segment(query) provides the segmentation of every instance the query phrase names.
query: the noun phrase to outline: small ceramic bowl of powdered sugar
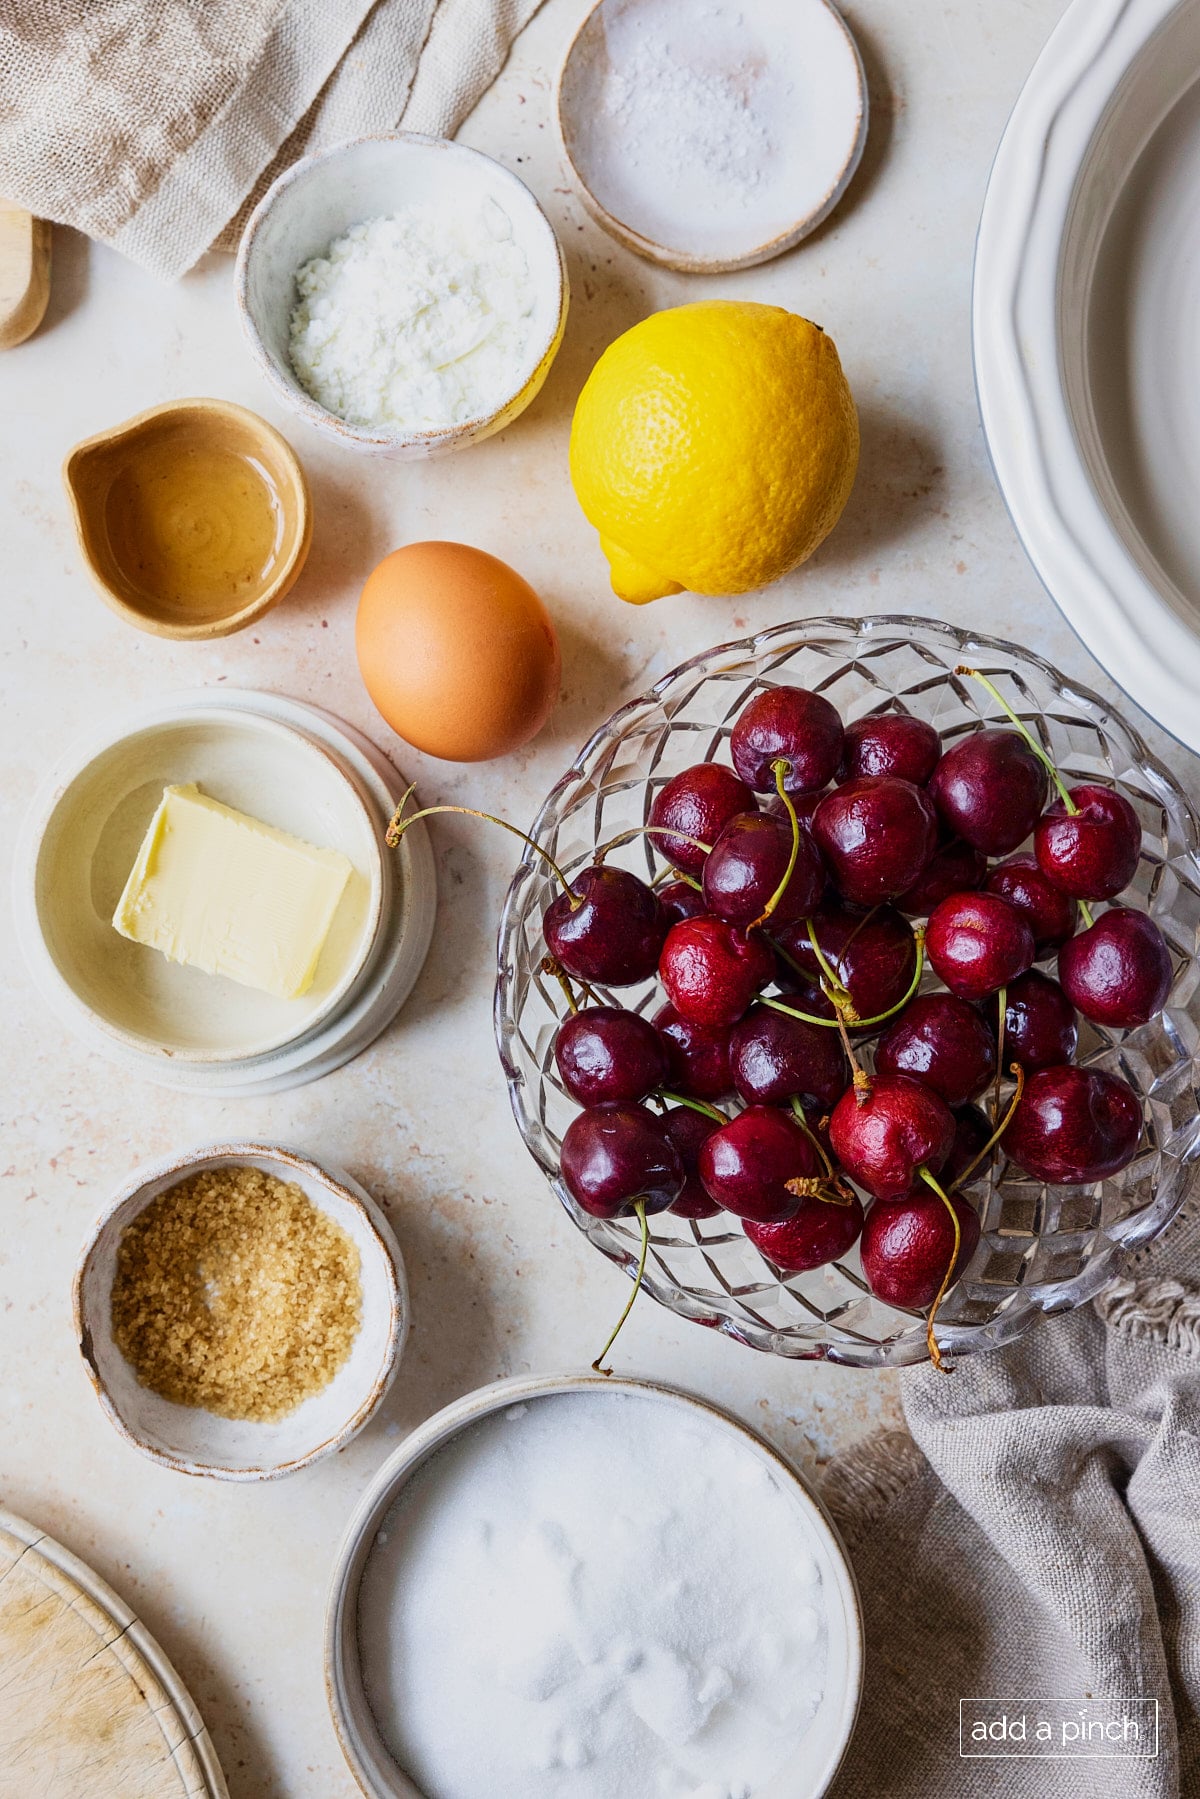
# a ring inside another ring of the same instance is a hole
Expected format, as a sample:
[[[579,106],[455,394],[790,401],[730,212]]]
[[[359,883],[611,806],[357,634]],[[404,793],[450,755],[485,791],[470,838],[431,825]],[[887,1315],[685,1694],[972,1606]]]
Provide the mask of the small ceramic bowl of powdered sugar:
[[[562,339],[569,299],[564,260],[552,227],[526,185],[492,158],[446,140],[403,132],[353,141],[299,160],[271,186],[248,222],[238,257],[235,290],[243,328],[258,365],[280,397],[327,438],[363,451],[413,458],[460,448],[498,432],[519,415],[539,391]]]
[[[827,1514],[794,1470],[756,1434],[702,1400],[650,1383],[586,1375],[507,1380],[458,1400],[417,1429],[378,1472],[356,1509],[336,1561],[327,1618],[326,1675],[335,1727],[359,1785],[376,1799],[819,1799],[833,1779],[856,1721],[862,1670],[861,1620],[854,1577]]]

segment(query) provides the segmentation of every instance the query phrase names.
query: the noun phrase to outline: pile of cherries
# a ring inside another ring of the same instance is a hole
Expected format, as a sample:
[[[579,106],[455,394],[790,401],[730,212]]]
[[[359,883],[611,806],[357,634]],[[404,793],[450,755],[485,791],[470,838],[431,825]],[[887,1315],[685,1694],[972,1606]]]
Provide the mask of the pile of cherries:
[[[561,1178],[582,1209],[600,1218],[639,1217],[644,1269],[649,1215],[666,1211],[694,1220],[729,1212],[776,1271],[801,1272],[843,1256],[860,1237],[863,1276],[876,1297],[927,1314],[930,1358],[942,1366],[933,1326],[939,1302],[974,1253],[981,1227],[969,1190],[985,1177],[998,1146],[1032,1177],[1049,1183],[1091,1183],[1125,1167],[1142,1141],[1142,1102],[1122,1078],[1073,1064],[1080,1014],[1111,1029],[1142,1025],[1164,1006],[1174,973],[1164,937],[1146,912],[1116,903],[1094,918],[1088,902],[1113,901],[1134,877],[1142,844],[1139,818],[1124,796],[1099,782],[1066,787],[1043,750],[987,678],[964,668],[992,692],[1015,728],[980,728],[945,749],[930,723],[884,712],[847,725],[821,694],[784,685],[760,691],[739,714],[729,741],[733,768],[707,761],[678,773],[656,794],[645,830],[671,869],[653,885],[605,860],[627,832],[568,882],[543,915],[547,970],[560,980],[571,1008],[553,1044],[560,1083],[581,1108],[561,1140]],[[658,977],[666,1000],[647,1017],[597,994]],[[946,991],[920,991],[926,960]],[[1016,1085],[1002,1113],[1000,1079],[1007,1069]],[[1033,964],[1057,954],[1057,980]],[[993,1088],[991,1117],[977,1104]]]

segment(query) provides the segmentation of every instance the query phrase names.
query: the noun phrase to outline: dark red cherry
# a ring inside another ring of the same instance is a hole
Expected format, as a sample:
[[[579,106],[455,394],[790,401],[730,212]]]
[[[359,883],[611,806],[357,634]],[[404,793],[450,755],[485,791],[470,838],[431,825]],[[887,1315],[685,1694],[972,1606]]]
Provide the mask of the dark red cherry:
[[[1174,979],[1170,954],[1161,931],[1149,915],[1132,907],[1111,907],[1087,929],[1063,944],[1058,957],[1058,975],[1067,998],[1091,1021],[1114,1028],[1129,1028],[1144,1024],[1164,1008]]]
[[[953,894],[975,890],[982,886],[987,872],[986,858],[970,845],[959,839],[954,839],[936,849],[913,885],[897,898],[895,904],[900,911],[915,916],[928,916],[942,900]]]
[[[1032,966],[1035,952],[1034,937],[1027,920],[1001,897],[985,893],[953,895],[940,903],[928,920],[926,944],[928,958],[938,976],[952,992],[967,1000],[982,1000]]]
[[[742,1224],[746,1235],[774,1267],[789,1273],[804,1272],[834,1261],[848,1252],[862,1231],[864,1214],[861,1202],[855,1194],[847,1206],[829,1203],[817,1197],[805,1197],[791,1218],[775,1223],[757,1223],[749,1219]]]
[[[795,1097],[809,1097],[827,1109],[834,1105],[850,1080],[850,1072],[837,1031],[806,1022],[757,1004],[733,1028],[730,1038],[730,1065],[736,1090],[746,1103],[781,1104]]]
[[[774,953],[758,934],[746,935],[727,922],[711,916],[682,921],[670,928],[660,959],[659,975],[669,999],[682,1018],[711,1027],[730,1026],[746,1012],[757,992],[774,977]]]
[[[586,982],[609,987],[635,984],[654,975],[667,931],[667,923],[655,894],[646,883],[624,870],[606,865],[592,865],[581,871],[547,909],[543,921],[544,937],[550,954],[568,974]]]
[[[955,1138],[950,1154],[938,1177],[942,1185],[949,1191],[963,1183],[963,1178],[993,1134],[993,1125],[977,1105],[969,1105],[955,1110]],[[988,1170],[989,1158],[977,1164],[964,1183],[969,1186],[983,1178]],[[922,1181],[921,1186],[928,1192],[926,1184]]]
[[[1036,952],[1039,957],[1056,948],[1075,933],[1079,920],[1079,909],[1075,900],[1049,880],[1039,867],[1036,856],[1028,851],[1013,855],[993,868],[988,875],[985,884],[986,891],[1004,899],[1026,918],[1034,934]]]
[[[1048,782],[1046,769],[1021,736],[1010,730],[988,727],[967,735],[945,752],[930,779],[929,790],[948,828],[987,856],[1006,855],[1029,836],[1045,804]]]
[[[1030,1076],[1003,1141],[1008,1155],[1033,1178],[1053,1184],[1083,1184],[1110,1177],[1130,1163],[1141,1141],[1143,1122],[1141,1103],[1132,1088],[1122,1079],[1102,1071],[1067,1065],[1041,1070]]]
[[[636,1013],[622,1008],[598,1006],[585,1008],[563,1020],[556,1033],[554,1051],[562,1084],[570,1096],[583,1106],[638,1101],[664,1082],[668,1069],[667,1047],[652,1022]]]
[[[726,1026],[705,1026],[682,1018],[669,1002],[656,1011],[653,1021],[666,1045],[669,1065],[668,1079],[671,1090],[685,1096],[708,1101],[722,1098],[732,1090],[730,1062],[730,1028]]]
[[[923,1082],[953,1109],[962,1106],[982,1093],[994,1076],[996,1067],[996,1040],[976,1008],[952,993],[918,995],[888,1026],[876,1046],[875,1065],[878,1073],[905,1074]]]
[[[806,689],[782,686],[767,689],[754,696],[742,710],[731,732],[730,751],[736,772],[755,792],[776,792],[774,763],[784,760],[789,766],[783,784],[790,795],[821,789],[834,777],[842,753],[843,728],[840,716],[827,699]]]
[[[637,1200],[643,1201],[648,1214],[667,1210],[684,1185],[684,1168],[677,1149],[664,1130],[661,1120],[639,1105],[601,1105],[580,1112],[569,1125],[561,1143],[560,1164],[563,1181],[579,1205],[592,1216],[610,1219],[631,1213]]]
[[[916,970],[916,941],[911,925],[890,906],[882,906],[865,914],[852,912],[834,901],[818,908],[811,921],[821,952],[849,993],[859,1019],[876,1018],[898,1004],[907,993]],[[800,969],[800,982],[818,983],[825,977],[804,923],[783,928],[776,935],[784,951]],[[797,1009],[822,1012],[806,1002],[802,992],[796,998]],[[792,986],[792,978],[783,971],[780,985]]]
[[[683,880],[668,882],[657,891],[660,905],[669,925],[685,919],[704,915],[709,911],[702,893],[698,888]]]
[[[1088,783],[1069,789],[1075,810],[1072,814],[1060,798],[1054,802],[1039,821],[1033,837],[1037,862],[1044,875],[1067,894],[1082,900],[1108,900],[1126,888],[1136,872],[1141,850],[1141,822],[1129,800],[1109,786]]]
[[[1057,982],[1034,968],[1010,983],[1006,991],[1005,1028],[1003,1055],[1006,1069],[1013,1059],[1029,1072],[1069,1062],[1074,1058],[1078,1039],[1078,1023],[1075,1010]],[[998,1023],[998,993],[989,1003],[989,1014],[994,1028]]]
[[[793,832],[790,822],[758,811],[736,815],[722,830],[706,860],[702,877],[703,893],[711,913],[745,929],[756,923],[768,908],[787,871],[793,848]],[[798,835],[796,862],[787,885],[769,917],[778,924],[806,917],[818,904],[826,887],[827,874],[811,835],[803,828]]]
[[[791,1114],[769,1106],[754,1105],[740,1113],[708,1138],[700,1149],[699,1169],[706,1191],[724,1210],[757,1222],[776,1222],[793,1216],[801,1205],[801,1196],[789,1190],[788,1182],[818,1176],[818,1157],[810,1139]]]
[[[890,776],[863,776],[843,784],[822,798],[813,815],[813,834],[839,892],[849,902],[867,907],[898,896],[914,885],[936,847],[937,823],[935,811],[925,791],[910,782]]]
[[[699,1176],[698,1166],[700,1151],[705,1141],[719,1126],[719,1122],[689,1107],[677,1107],[667,1111],[661,1121],[663,1129],[679,1154],[685,1173],[684,1186],[669,1208],[673,1215],[694,1219],[704,1219],[715,1215],[721,1210],[707,1193]]]
[[[708,762],[695,765],[674,776],[657,792],[650,811],[649,824],[682,833],[683,837],[653,834],[652,843],[678,870],[699,877],[706,859],[705,851],[682,839],[686,837],[711,846],[730,819],[738,813],[755,809],[754,795],[732,770],[721,764]]]
[[[864,1278],[873,1294],[886,1303],[903,1308],[923,1310],[935,1300],[954,1255],[954,1225],[944,1200],[928,1187],[897,1203],[872,1206],[864,1225],[860,1251]],[[971,1260],[980,1239],[980,1218],[960,1193],[947,1194],[958,1219],[960,1244],[950,1277],[956,1281]]]
[[[899,1200],[911,1191],[918,1167],[925,1164],[935,1175],[945,1162],[955,1141],[955,1122],[949,1107],[927,1087],[905,1074],[875,1075],[865,1095],[852,1087],[841,1097],[830,1119],[830,1140],[836,1157],[852,1179],[880,1200]]]
[[[941,739],[935,728],[926,721],[906,714],[882,714],[857,720],[846,726],[839,779],[851,779],[860,776],[892,775],[922,786],[928,781],[941,755]]]

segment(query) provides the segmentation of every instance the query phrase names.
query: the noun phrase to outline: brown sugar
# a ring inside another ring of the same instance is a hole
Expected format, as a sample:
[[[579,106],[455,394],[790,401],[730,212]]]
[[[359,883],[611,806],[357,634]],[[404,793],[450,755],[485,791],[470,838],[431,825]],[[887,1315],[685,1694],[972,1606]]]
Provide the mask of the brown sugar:
[[[299,1186],[247,1165],[201,1170],[158,1196],[122,1232],[111,1299],[113,1339],[144,1385],[172,1401],[236,1419],[277,1420],[327,1385],[347,1360],[360,1325],[362,1301],[358,1250],[344,1230],[313,1204]]]

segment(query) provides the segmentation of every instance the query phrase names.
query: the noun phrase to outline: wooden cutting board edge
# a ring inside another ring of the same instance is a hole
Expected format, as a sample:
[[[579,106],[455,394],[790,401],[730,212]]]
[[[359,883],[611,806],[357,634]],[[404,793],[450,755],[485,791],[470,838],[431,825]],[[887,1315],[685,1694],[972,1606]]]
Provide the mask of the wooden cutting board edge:
[[[155,1638],[116,1593],[90,1567],[48,1535],[0,1506],[0,1582],[24,1554],[36,1555],[116,1626],[107,1647],[117,1647],[125,1660],[141,1663],[165,1693],[181,1726],[179,1748],[189,1748],[202,1777],[204,1799],[229,1799],[229,1792],[212,1741],[188,1690]],[[24,1546],[21,1557],[5,1557],[3,1538],[6,1533]]]

